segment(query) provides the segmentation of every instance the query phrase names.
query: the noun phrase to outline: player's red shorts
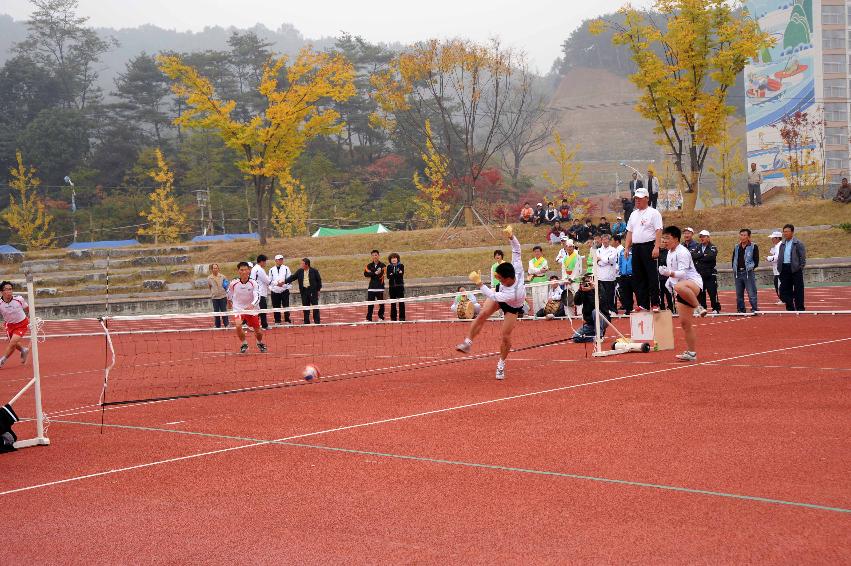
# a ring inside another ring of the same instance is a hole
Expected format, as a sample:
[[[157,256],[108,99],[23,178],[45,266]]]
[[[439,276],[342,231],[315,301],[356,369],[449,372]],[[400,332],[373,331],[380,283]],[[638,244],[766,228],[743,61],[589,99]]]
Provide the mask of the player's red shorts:
[[[259,316],[255,315],[242,314],[237,316],[237,323],[239,323],[239,320],[243,321],[246,325],[255,330],[260,328],[261,324]]]
[[[20,322],[14,323],[6,323],[5,326],[6,331],[9,338],[16,334],[21,337],[25,337],[29,332],[29,320],[30,319],[26,318]]]

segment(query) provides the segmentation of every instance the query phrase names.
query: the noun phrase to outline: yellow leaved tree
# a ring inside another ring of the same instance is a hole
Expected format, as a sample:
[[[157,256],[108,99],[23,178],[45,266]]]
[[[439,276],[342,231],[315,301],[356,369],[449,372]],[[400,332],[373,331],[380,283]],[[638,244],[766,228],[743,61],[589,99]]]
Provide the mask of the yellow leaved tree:
[[[175,55],[162,55],[158,57],[159,68],[175,82],[173,90],[177,96],[185,100],[188,109],[175,120],[176,124],[192,128],[202,128],[217,132],[227,146],[237,150],[242,157],[235,164],[251,181],[254,189],[260,242],[265,245],[272,218],[272,201],[277,180],[288,176],[294,162],[303,151],[307,143],[316,137],[340,132],[342,124],[338,112],[324,105],[329,101],[343,102],[355,94],[353,65],[341,55],[314,52],[305,47],[291,63],[287,57],[272,58],[264,65],[258,91],[263,102],[262,109],[255,111],[241,107],[240,118],[235,117],[236,101],[220,99],[210,81]]]
[[[554,144],[547,149],[547,153],[552,157],[555,162],[557,172],[555,177],[545,170],[542,174],[554,196],[547,195],[548,200],[567,200],[570,206],[574,217],[582,216],[588,211],[590,203],[587,199],[580,199],[578,189],[588,185],[582,178],[583,162],[577,161],[576,156],[580,146],[576,146],[572,149],[568,149],[558,132],[553,132],[553,138]]]
[[[280,236],[285,237],[306,235],[308,227],[307,223],[309,215],[308,196],[300,182],[287,174],[279,180],[279,184],[275,189],[275,200],[272,211],[272,226]]]
[[[715,175],[716,181],[716,193],[723,206],[740,206],[744,204],[747,198],[745,194],[735,190],[736,180],[746,171],[740,147],[742,139],[731,134],[730,129],[731,124],[727,124],[722,133],[716,146],[714,155],[707,168],[709,172]],[[711,198],[704,199],[701,194],[703,205],[708,208],[715,204]]]
[[[618,11],[623,23],[598,20],[591,26],[591,33],[600,33],[607,28],[614,30],[613,43],[626,47],[638,70],[629,79],[642,93],[635,110],[653,123],[658,145],[663,145],[670,154],[684,187],[684,210],[694,210],[698,196],[700,178],[709,150],[718,144],[728,117],[735,109],[727,104],[728,92],[748,61],[774,42],[770,35],[761,31],[756,21],[747,13],[741,0],[655,0],[651,8],[660,14],[658,21],[628,4]]]
[[[427,181],[422,180],[417,171],[413,176],[413,181],[420,194],[414,198],[417,206],[416,217],[424,221],[431,227],[437,227],[442,226],[446,218],[449,208],[444,199],[448,191],[446,183],[446,177],[449,160],[438,152],[432,140],[432,132],[430,123],[427,119],[425,123],[426,141],[426,150],[421,157],[426,166],[424,171]]]
[[[17,166],[10,169],[10,199],[9,206],[2,216],[27,250],[37,250],[52,247],[55,243],[55,235],[49,228],[53,217],[45,211],[44,203],[39,199],[36,191],[41,182],[36,176],[36,168],[24,166],[21,151],[16,151]]]
[[[158,167],[149,173],[157,185],[154,191],[149,195],[151,206],[149,210],[140,212],[140,216],[147,220],[147,224],[137,231],[139,236],[152,236],[155,243],[175,243],[180,241],[181,237],[187,230],[187,217],[178,204],[172,191],[174,175],[170,170],[160,150],[156,149],[155,154]]]

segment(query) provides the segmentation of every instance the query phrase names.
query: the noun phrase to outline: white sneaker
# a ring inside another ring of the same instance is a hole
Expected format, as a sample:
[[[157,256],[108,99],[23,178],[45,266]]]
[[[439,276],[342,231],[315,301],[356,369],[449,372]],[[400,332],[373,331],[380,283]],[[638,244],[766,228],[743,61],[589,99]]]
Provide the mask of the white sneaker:
[[[774,304],[779,305],[784,305],[786,304],[782,301],[779,300]]]
[[[499,380],[504,380],[505,378],[505,366],[503,365],[499,365],[498,363],[496,370],[496,379]]]
[[[463,353],[469,353],[471,349],[472,344],[473,343],[467,340],[466,340],[461,343],[460,343],[456,346],[456,350]]]
[[[21,358],[21,364],[25,364],[27,360],[30,349],[26,348],[24,348],[21,352],[20,356]]]
[[[701,306],[698,306],[694,311],[694,315],[696,316],[703,317],[707,316],[708,312],[706,309]]]
[[[0,369],[4,365],[7,359],[6,357],[0,357]]]
[[[696,352],[685,351],[682,354],[675,356],[676,359],[682,361],[689,361],[693,362],[697,360],[697,356]]]

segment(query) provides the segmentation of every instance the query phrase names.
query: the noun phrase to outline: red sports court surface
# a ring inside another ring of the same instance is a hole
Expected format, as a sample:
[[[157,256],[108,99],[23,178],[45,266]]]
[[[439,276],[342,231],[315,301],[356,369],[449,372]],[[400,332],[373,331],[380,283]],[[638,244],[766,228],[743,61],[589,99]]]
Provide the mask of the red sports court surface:
[[[699,364],[677,364],[669,351],[589,360],[585,345],[559,344],[520,352],[509,359],[506,382],[493,380],[494,357],[414,370],[240,394],[111,407],[102,413],[95,407],[103,376],[103,339],[49,339],[42,344],[45,402],[52,445],[0,456],[0,499],[6,512],[0,522],[10,537],[0,551],[0,563],[134,563],[429,562],[850,563],[851,549],[851,315],[768,315],[759,317],[711,317],[698,322]],[[807,289],[808,309],[851,310],[851,288]],[[2,392],[9,399],[32,371],[12,361],[0,372]],[[521,321],[517,335],[551,328],[555,340],[571,330],[564,321]],[[494,351],[493,331],[475,345],[477,353]],[[31,396],[19,402],[21,416],[31,416]],[[22,439],[32,434],[32,422],[15,426]],[[771,293],[761,291],[762,307],[768,311]],[[446,344],[446,358],[454,357],[454,340]],[[411,342],[399,356],[409,355],[419,347]],[[455,325],[460,340],[465,326]]]

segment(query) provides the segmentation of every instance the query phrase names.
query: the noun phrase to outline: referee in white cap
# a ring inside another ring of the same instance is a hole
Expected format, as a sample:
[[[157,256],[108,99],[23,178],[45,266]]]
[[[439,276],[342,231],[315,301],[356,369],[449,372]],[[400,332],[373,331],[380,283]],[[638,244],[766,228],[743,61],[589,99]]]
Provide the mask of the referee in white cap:
[[[291,284],[286,283],[287,278],[291,276],[291,271],[289,267],[284,264],[284,256],[280,254],[275,256],[275,265],[270,269],[269,273],[272,308],[275,309],[288,308],[290,305],[290,296]],[[274,310],[274,321],[276,325],[281,325],[281,312],[278,310]],[[286,323],[291,323],[289,310],[284,313],[284,319]]]
[[[632,279],[639,306],[634,310],[651,309],[654,313],[659,311],[659,289],[657,266],[660,251],[661,235],[663,224],[661,215],[655,208],[648,206],[649,194],[647,188],[638,188],[635,193],[635,209],[629,218],[624,246],[624,258],[633,257],[632,266],[633,272]]]

